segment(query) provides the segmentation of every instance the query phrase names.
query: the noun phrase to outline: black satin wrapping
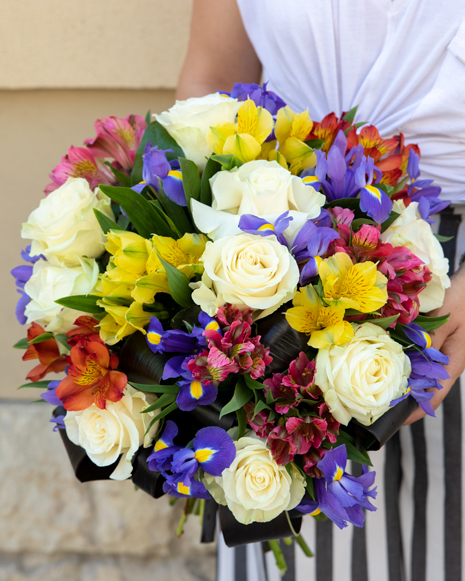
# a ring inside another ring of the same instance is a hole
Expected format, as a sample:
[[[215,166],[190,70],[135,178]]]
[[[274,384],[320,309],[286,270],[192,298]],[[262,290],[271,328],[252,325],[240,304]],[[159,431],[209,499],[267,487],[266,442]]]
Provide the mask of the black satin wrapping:
[[[225,542],[228,547],[234,547],[250,543],[261,542],[277,539],[292,537],[294,533],[289,524],[287,516],[285,512],[281,513],[277,518],[265,523],[260,523],[256,522],[246,525],[239,523],[228,508],[220,505],[218,509],[220,525],[224,538]],[[302,524],[302,516],[296,516],[292,513],[289,513],[294,531],[299,534]]]
[[[202,525],[201,538],[201,543],[207,543],[214,542],[215,539],[217,514],[218,510],[218,505],[215,501],[211,499],[212,500],[206,500],[204,510]]]
[[[132,481],[138,488],[155,498],[159,498],[165,494],[163,490],[163,484],[165,480],[161,473],[149,470],[147,459],[153,450],[152,445],[148,448],[140,447],[132,462],[133,464]]]

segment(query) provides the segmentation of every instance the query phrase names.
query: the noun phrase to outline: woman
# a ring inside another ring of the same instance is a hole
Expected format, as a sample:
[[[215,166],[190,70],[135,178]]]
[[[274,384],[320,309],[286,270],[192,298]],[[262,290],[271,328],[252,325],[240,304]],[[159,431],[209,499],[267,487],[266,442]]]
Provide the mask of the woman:
[[[465,367],[465,270],[457,268],[465,248],[465,144],[465,3],[461,0],[450,0],[442,5],[432,0],[312,0],[287,0],[194,0],[190,44],[177,91],[178,100],[231,88],[235,82],[259,82],[261,76],[295,111],[309,110],[311,118],[319,120],[332,110],[339,114],[358,104],[357,122],[367,120],[377,126],[384,137],[403,131],[406,143],[418,143],[422,152],[421,165],[422,177],[433,178],[443,189],[443,198],[453,200],[453,211],[445,211],[440,219],[439,234],[458,238],[444,247],[450,261],[450,273],[456,271],[443,307],[431,315],[451,314],[450,321],[434,334],[433,345],[451,358],[448,370],[451,377],[432,399],[437,418],[423,418],[424,412],[416,411],[404,427],[380,452],[372,454],[378,486],[377,512],[368,514],[365,529],[338,529],[328,521],[317,524],[307,517],[303,531],[317,556],[313,561],[287,550],[290,567],[285,579],[328,581],[459,581],[462,577],[462,503],[463,474],[462,415],[465,411],[460,392],[460,377]],[[256,545],[230,551],[220,544],[219,581],[247,578],[254,581],[263,577],[261,554]],[[267,556],[268,579],[279,578]]]

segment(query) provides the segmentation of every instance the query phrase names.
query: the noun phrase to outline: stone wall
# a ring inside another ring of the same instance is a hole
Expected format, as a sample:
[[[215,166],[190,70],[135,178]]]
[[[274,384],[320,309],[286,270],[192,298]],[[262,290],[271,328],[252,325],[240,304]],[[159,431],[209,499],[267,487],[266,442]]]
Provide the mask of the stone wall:
[[[59,434],[53,432],[49,420],[52,408],[47,404],[32,404],[24,402],[2,400],[0,407],[0,581],[203,581],[215,581],[215,546],[199,544],[200,529],[197,518],[191,515],[182,538],[175,537],[182,501],[172,508],[165,498],[154,500],[142,491],[136,491],[130,482],[105,481],[81,484],[75,479]]]

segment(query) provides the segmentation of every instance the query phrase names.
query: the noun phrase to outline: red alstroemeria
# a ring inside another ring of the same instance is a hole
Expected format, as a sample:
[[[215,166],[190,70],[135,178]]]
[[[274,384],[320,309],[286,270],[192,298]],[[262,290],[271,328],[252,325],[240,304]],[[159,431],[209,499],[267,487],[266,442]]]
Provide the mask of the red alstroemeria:
[[[322,121],[313,123],[312,132],[307,136],[306,140],[313,139],[321,139],[325,141],[321,148],[324,152],[328,152],[333,144],[336,137],[340,130],[345,131],[352,125],[350,123],[341,119],[339,120],[335,114],[336,113],[330,113],[324,117]],[[344,112],[342,116],[344,116]]]
[[[115,402],[120,401],[127,383],[127,378],[125,374],[115,370],[119,362],[118,357],[109,351],[105,344],[100,341],[89,341],[82,335],[77,344],[72,347],[69,358],[71,364],[66,378],[61,381],[56,390],[57,397],[62,400],[66,411],[78,411],[86,409],[94,404],[103,410],[106,406],[106,400]]]
[[[53,338],[36,344],[30,345],[23,356],[23,361],[39,359],[40,363],[28,373],[26,379],[33,381],[38,381],[51,372],[61,372],[66,368],[67,364],[65,356],[60,354],[56,339]],[[46,332],[41,326],[33,322],[27,333],[27,339],[30,341]]]
[[[98,330],[99,321],[88,315],[83,315],[74,322],[75,328],[66,333],[68,339],[68,343],[71,347],[75,345],[84,337],[86,337],[88,341],[93,341],[102,342],[99,335],[99,328]]]

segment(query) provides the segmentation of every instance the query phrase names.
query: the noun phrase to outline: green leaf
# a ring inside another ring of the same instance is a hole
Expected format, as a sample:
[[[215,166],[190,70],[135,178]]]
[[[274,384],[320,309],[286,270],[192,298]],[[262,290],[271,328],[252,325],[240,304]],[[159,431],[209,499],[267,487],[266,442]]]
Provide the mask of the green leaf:
[[[244,375],[243,377],[246,383],[247,387],[248,387],[253,390],[258,390],[258,389],[262,390],[264,389],[264,385],[258,381],[253,379],[248,375]]]
[[[159,201],[160,200],[149,200],[149,204],[151,204],[155,210],[160,219],[166,224],[167,228],[169,228],[171,233],[169,236],[177,240],[182,235],[174,223],[164,211]]]
[[[357,231],[365,224],[373,225],[377,225],[377,223],[369,218],[357,218],[352,221],[351,226],[352,231],[356,232]]]
[[[352,460],[361,464],[372,466],[372,463],[368,454],[364,449],[364,451],[360,451],[353,445],[347,442],[345,444],[347,451],[347,455],[348,459]]]
[[[13,348],[18,349],[28,349],[29,345],[27,338],[23,338],[13,345]]]
[[[343,198],[335,200],[334,200],[324,205],[327,207],[334,207],[336,206],[344,208],[348,208],[354,210],[358,210],[360,202],[359,199],[355,198]]]
[[[381,233],[385,232],[389,227],[400,215],[399,213],[392,211],[389,217],[389,218],[382,223],[381,228]]]
[[[437,234],[434,234],[434,235],[439,242],[447,242],[455,238],[454,236],[445,236]]]
[[[200,202],[209,206],[211,206],[212,200],[211,188],[209,180],[217,173],[221,170],[221,165],[211,157],[210,157],[202,174],[201,183]]]
[[[181,388],[177,385],[162,385],[142,384],[131,382],[128,383],[140,391],[153,393],[172,394],[177,394]]]
[[[409,179],[409,178],[408,174],[403,180],[396,185],[393,191],[393,194],[397,193],[403,189],[407,183]]]
[[[119,182],[121,186],[125,187],[129,187],[133,186],[131,177],[127,175],[113,167],[111,163],[107,161],[103,163],[108,166],[116,178]]]
[[[392,196],[394,192],[394,188],[391,186],[387,184],[381,183],[377,183],[373,185],[378,189],[384,192],[389,196]]]
[[[146,144],[150,141],[153,146],[157,145],[157,140],[155,126],[154,122],[151,123],[149,122],[136,153],[135,158],[133,169],[131,175],[131,181],[133,186],[141,182],[142,178],[143,162],[142,156],[143,156],[145,150]]]
[[[193,232],[194,228],[187,216],[184,208],[173,201],[164,192],[162,180],[159,180],[159,190],[157,194],[157,197],[166,214],[172,221],[181,236],[186,233]]]
[[[232,154],[214,154],[210,158],[219,163],[222,167],[222,171],[229,171],[236,167],[241,167],[242,163],[237,157]]]
[[[315,500],[315,495],[313,479],[312,477],[307,477],[306,482],[306,489],[308,492],[312,500]]]
[[[70,347],[68,343],[68,338],[66,334],[62,333],[55,335],[55,339],[60,343],[69,351],[70,349]]]
[[[55,338],[54,337],[53,333],[44,333],[40,335],[29,341],[29,344],[37,344],[45,341],[51,339]]]
[[[220,414],[220,418],[229,413],[231,413],[243,407],[253,396],[253,393],[240,378],[236,385],[233,397],[222,409]]]
[[[201,181],[197,165],[193,161],[183,158],[179,158],[182,175],[184,190],[186,197],[187,207],[190,212],[191,206],[190,200],[193,199],[200,201],[201,189]]]
[[[144,435],[146,435],[150,430],[150,429],[155,422],[161,419],[173,411],[178,407],[176,402],[173,402],[172,404],[165,408],[165,409],[152,419]]]
[[[129,218],[128,217],[123,215],[121,213],[117,221],[117,224],[120,230],[126,230],[130,222]]]
[[[254,411],[254,415],[252,419],[254,419],[259,412],[264,410],[265,409],[272,411],[272,410],[269,405],[268,405],[264,402],[265,401],[259,400],[255,407]]]
[[[39,400],[35,400],[28,402],[31,404],[38,404],[49,403],[47,402],[43,399],[37,399]]]
[[[39,380],[41,381],[27,383],[22,385],[16,389],[33,388],[47,389],[49,384],[52,380]]]
[[[186,275],[170,264],[165,261],[158,255],[159,258],[167,274],[171,297],[180,305],[185,308],[189,307],[192,303],[191,290],[189,286],[189,280]]]
[[[303,142],[313,149],[321,149],[324,143],[324,139],[310,139]]]
[[[151,204],[141,195],[128,188],[101,185],[100,190],[121,206],[139,234],[145,238],[149,239],[154,234],[158,234],[162,236],[171,236],[171,230],[161,218]]]
[[[390,325],[393,322],[397,320],[400,315],[398,314],[393,316],[374,319],[368,319],[364,322],[368,322],[374,324],[383,328],[383,329],[387,329]]]
[[[429,317],[425,315],[418,315],[414,322],[420,325],[426,332],[432,331],[440,327],[449,321],[450,313],[439,317]]]
[[[351,124],[353,123],[358,107],[358,105],[351,109],[344,115],[342,119],[349,122]]]
[[[151,124],[155,126],[156,139],[156,143],[160,149],[169,149],[173,150],[173,153],[167,152],[167,159],[182,158],[186,156],[185,155],[182,149],[175,140],[161,124],[157,120]]]
[[[148,413],[153,411],[164,407],[173,403],[176,399],[176,393],[165,393],[158,398],[157,401],[142,411],[141,413]]]
[[[120,226],[107,216],[100,211],[94,208],[94,213],[104,234],[107,234],[111,230],[121,230]]]
[[[147,112],[146,117],[145,115],[145,120],[148,126],[151,122],[152,117],[151,115],[151,111],[150,108]]]
[[[246,429],[247,423],[246,418],[246,414],[245,409],[241,408],[237,410],[236,409],[236,413],[238,421],[238,439],[239,439],[244,436]]]
[[[97,301],[100,300],[100,297],[91,295],[76,295],[74,296],[64,297],[55,301],[58,305],[87,313],[103,313],[104,309],[98,305],[97,306]]]
[[[358,129],[359,128],[367,124],[369,122],[359,122],[355,124],[354,123],[354,127]]]

